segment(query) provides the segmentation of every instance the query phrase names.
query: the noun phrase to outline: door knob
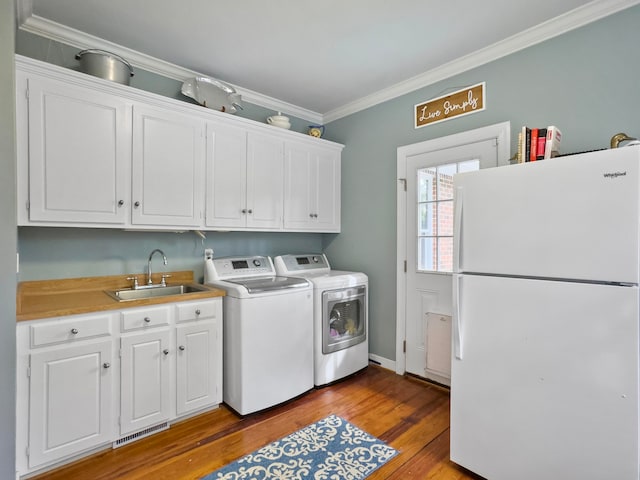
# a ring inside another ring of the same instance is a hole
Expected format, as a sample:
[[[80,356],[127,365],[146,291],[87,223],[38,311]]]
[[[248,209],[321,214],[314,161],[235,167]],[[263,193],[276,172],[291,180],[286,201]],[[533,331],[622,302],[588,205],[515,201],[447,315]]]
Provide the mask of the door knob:
[[[109,366],[111,366],[109,362],[105,362],[104,364],[103,362],[103,368],[107,369],[111,367]]]
[[[185,350],[185,346],[181,345],[180,344],[179,349],[180,351],[184,351]]]
[[[163,353],[165,356],[169,354],[169,350],[168,349],[165,349],[164,348]]]

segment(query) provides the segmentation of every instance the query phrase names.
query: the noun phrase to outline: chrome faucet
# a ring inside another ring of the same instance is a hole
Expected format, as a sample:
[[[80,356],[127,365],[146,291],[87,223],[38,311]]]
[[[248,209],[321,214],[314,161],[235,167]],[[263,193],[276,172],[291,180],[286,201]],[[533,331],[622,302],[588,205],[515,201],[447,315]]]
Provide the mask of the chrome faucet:
[[[152,270],[151,266],[152,258],[155,253],[157,253],[161,254],[163,258],[163,262],[166,267],[167,263],[167,259],[163,251],[159,249],[154,249],[150,254],[148,260],[148,276],[147,285],[150,286],[153,284],[152,279]],[[163,277],[163,281],[164,283],[164,279]]]

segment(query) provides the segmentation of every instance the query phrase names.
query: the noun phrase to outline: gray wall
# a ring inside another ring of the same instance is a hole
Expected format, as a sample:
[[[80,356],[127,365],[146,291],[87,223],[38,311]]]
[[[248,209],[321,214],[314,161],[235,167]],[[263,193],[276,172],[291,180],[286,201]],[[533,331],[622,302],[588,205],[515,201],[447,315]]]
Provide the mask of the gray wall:
[[[15,478],[15,434],[16,354],[15,349],[16,261],[17,239],[15,192],[15,128],[14,45],[14,33],[15,17],[13,0],[0,0],[0,78],[0,172],[0,280],[0,462],[0,478],[5,479]]]
[[[273,256],[286,253],[322,252],[321,234],[315,234],[267,232],[259,233],[233,232],[205,232],[207,239],[203,240],[192,232],[176,233],[146,232],[99,229],[19,227],[20,267],[20,280],[28,280],[141,273],[146,272],[148,256],[153,249],[161,248],[167,256],[168,264],[165,268],[159,260],[155,260],[155,271],[193,270],[196,281],[203,281],[203,257],[205,248],[213,248],[215,257],[254,254],[269,255]]]
[[[396,313],[396,159],[397,147],[510,120],[512,136],[511,151],[515,153],[518,129],[524,125],[539,127],[556,124],[563,132],[562,152],[571,152],[608,147],[611,136],[619,131],[640,138],[640,7],[634,7],[618,14],[441,82],[331,123],[327,130],[332,140],[346,144],[343,154],[342,181],[342,233],[324,238],[325,251],[336,268],[365,271],[370,277],[370,348],[373,353],[389,359],[395,359]],[[413,129],[413,106],[457,88],[486,81],[487,111],[419,129]]]

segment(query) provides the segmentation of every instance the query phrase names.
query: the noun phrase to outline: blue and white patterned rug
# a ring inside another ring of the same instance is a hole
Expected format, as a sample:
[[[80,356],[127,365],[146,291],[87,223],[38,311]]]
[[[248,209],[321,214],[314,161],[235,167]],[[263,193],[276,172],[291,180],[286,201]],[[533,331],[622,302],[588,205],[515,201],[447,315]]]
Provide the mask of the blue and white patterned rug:
[[[398,451],[334,414],[323,419],[249,454],[234,462],[202,478],[201,480],[259,480],[266,479],[289,480],[323,480],[328,479],[355,480],[363,479],[396,455]]]

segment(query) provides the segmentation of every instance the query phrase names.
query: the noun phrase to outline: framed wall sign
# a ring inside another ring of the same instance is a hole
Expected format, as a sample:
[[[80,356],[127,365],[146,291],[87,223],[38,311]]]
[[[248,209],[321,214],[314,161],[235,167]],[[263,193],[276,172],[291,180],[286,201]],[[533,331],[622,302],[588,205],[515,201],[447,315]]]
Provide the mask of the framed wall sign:
[[[436,123],[458,117],[482,111],[485,109],[485,81],[478,84],[458,90],[452,93],[415,105],[414,110],[415,123],[414,124],[415,128],[419,128]]]

